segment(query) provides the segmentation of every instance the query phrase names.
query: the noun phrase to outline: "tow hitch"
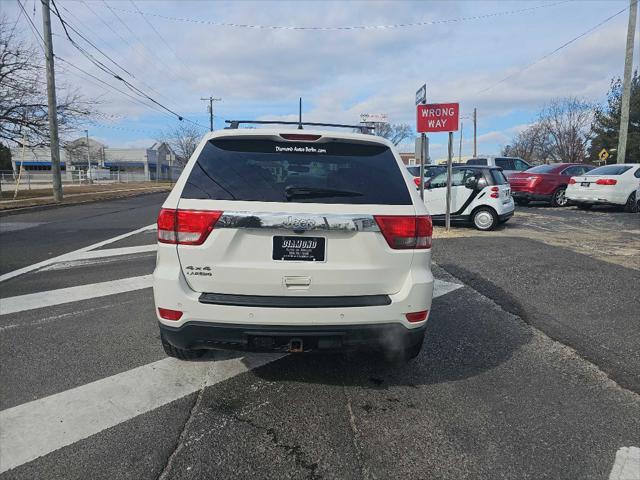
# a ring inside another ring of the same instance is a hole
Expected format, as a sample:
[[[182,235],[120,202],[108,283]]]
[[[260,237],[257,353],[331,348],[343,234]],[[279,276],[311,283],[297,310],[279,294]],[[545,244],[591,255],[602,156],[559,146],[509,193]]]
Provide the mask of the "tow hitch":
[[[292,353],[296,353],[303,352],[303,342],[301,338],[292,338],[289,343],[288,350],[288,351]]]

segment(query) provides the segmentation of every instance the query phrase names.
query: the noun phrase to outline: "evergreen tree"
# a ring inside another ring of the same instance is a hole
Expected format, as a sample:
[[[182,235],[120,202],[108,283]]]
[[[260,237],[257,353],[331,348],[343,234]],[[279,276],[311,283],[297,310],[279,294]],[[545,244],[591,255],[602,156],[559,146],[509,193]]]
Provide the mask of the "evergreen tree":
[[[594,114],[594,120],[592,124],[592,138],[588,154],[588,159],[593,162],[599,160],[598,155],[602,149],[617,149],[618,143],[621,112],[622,93],[623,89],[621,78],[612,79],[610,89],[607,95],[607,105],[596,107]],[[640,162],[640,76],[636,70],[633,76],[631,86],[630,111],[630,120],[628,133],[626,157],[626,162]],[[608,163],[616,163],[615,152],[611,152]]]

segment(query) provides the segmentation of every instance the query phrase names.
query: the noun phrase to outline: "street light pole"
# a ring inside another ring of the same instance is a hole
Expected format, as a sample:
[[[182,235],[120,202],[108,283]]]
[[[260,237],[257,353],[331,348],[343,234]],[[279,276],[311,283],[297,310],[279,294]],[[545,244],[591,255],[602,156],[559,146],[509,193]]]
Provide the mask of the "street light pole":
[[[638,0],[630,0],[628,27],[626,49],[622,99],[621,104],[621,114],[619,132],[619,141],[617,151],[617,163],[625,163],[627,141],[629,121],[631,90],[631,82],[633,58],[634,41]]]
[[[43,36],[45,50],[46,70],[47,87],[49,128],[53,194],[55,202],[63,201],[63,193],[61,175],[59,143],[58,130],[57,108],[55,82],[54,60],[52,38],[50,14],[50,0],[41,0],[42,7],[43,27]]]

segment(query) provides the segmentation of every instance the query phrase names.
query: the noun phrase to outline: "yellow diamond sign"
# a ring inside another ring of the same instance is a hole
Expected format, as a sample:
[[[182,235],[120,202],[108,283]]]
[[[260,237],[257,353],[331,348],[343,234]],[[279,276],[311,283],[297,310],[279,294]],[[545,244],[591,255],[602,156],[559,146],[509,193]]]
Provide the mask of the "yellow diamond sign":
[[[607,150],[603,148],[600,152],[598,156],[601,161],[606,161],[609,157],[610,156]]]

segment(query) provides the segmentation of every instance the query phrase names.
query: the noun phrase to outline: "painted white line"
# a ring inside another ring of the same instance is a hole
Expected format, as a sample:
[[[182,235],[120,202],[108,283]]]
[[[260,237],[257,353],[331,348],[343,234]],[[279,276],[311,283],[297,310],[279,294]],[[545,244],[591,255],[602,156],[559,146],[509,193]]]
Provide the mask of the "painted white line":
[[[152,287],[152,275],[145,275],[143,276],[133,277],[98,283],[65,288],[6,298],[0,300],[0,315],[5,315],[13,313],[72,302],[79,301],[137,290]]]
[[[2,221],[4,222],[0,222],[0,233],[12,232],[35,227],[43,224],[43,222],[6,222]]]
[[[111,257],[116,256],[127,255],[157,251],[157,244],[150,244],[148,245],[134,246],[109,249],[96,250],[78,253],[75,259],[89,259]]]
[[[609,480],[640,480],[640,448],[631,446],[633,447],[621,447],[616,453],[615,461],[609,476]]]
[[[170,358],[165,359],[57,394],[14,407],[0,412],[0,473],[11,469],[169,403],[197,391],[205,386],[213,385],[280,358],[282,354],[248,354],[243,358],[230,358],[207,362],[186,362]]]
[[[115,262],[122,260],[114,257],[129,255],[138,255],[142,253],[155,252],[158,246],[154,244],[152,245],[147,245],[98,250],[78,253],[75,259],[58,262],[39,269],[39,271],[46,271],[61,270],[88,265]]]
[[[455,283],[444,281],[437,279],[434,280],[434,285],[433,298],[436,298],[442,296],[458,289],[462,287],[463,285]]]
[[[155,229],[157,224],[152,224],[130,232],[102,241],[62,255],[45,260],[29,266],[0,275],[0,282],[22,275],[52,264],[64,261],[77,259],[79,255],[89,251],[120,240],[136,234]]]
[[[243,359],[227,357],[232,353],[216,352],[224,358],[213,362],[185,362],[169,358],[143,366],[60,393],[11,408],[0,412],[0,472],[6,471],[95,434],[188,395],[206,386],[212,385],[280,358],[283,354],[246,354]],[[89,294],[95,298],[94,292],[117,289],[117,284],[127,282],[131,285],[151,285],[151,275],[104,283],[45,292],[47,297],[57,298],[61,296],[69,298]],[[435,279],[434,299],[463,286],[458,284]],[[21,301],[22,307],[12,307],[23,309],[27,302]],[[43,294],[33,294],[39,298]],[[106,288],[105,284],[114,284]],[[51,304],[51,298],[45,302]]]

